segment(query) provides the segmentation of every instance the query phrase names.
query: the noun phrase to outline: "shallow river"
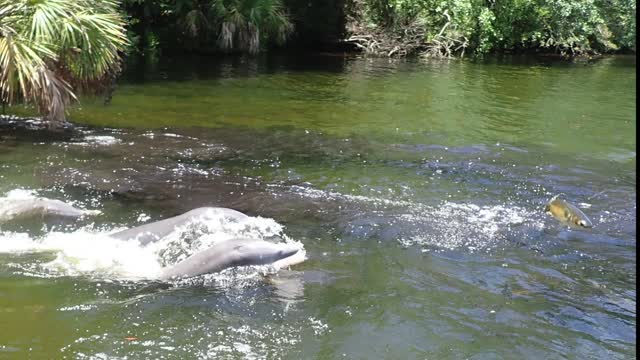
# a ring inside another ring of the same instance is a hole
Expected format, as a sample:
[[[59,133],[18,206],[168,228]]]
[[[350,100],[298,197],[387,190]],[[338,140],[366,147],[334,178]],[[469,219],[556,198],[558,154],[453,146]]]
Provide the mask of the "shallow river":
[[[81,127],[68,139],[45,139],[0,132],[0,205],[17,197],[45,196],[103,212],[74,223],[42,225],[39,221],[0,224],[0,358],[149,359],[259,358],[281,359],[619,359],[636,357],[636,57],[607,58],[591,63],[566,64],[540,59],[495,59],[482,62],[397,60],[348,58],[326,55],[258,59],[195,59],[165,63],[139,71],[130,68],[109,105],[87,98],[69,117]],[[287,270],[275,271],[269,267],[243,268],[167,284],[153,281],[153,271],[204,244],[238,235],[302,242],[308,260]],[[244,224],[230,224],[221,219],[196,226],[153,249],[105,236],[116,230],[168,217],[202,206],[223,206],[251,215]],[[592,218],[592,230],[569,229],[542,212],[545,202],[560,192]]]

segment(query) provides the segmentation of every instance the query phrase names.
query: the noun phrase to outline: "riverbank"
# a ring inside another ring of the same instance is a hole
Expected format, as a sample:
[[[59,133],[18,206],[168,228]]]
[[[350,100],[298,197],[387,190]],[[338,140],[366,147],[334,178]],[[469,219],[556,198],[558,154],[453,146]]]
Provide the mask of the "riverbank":
[[[566,3],[561,1],[553,4],[519,4],[469,3],[462,1],[446,1],[437,3],[410,1],[371,1],[352,0],[346,14],[346,35],[344,40],[369,56],[398,57],[415,55],[438,58],[445,58],[470,56],[474,57],[502,53],[537,53],[553,54],[568,58],[597,56],[602,54],[635,53],[635,7],[629,4],[614,7],[582,2]]]

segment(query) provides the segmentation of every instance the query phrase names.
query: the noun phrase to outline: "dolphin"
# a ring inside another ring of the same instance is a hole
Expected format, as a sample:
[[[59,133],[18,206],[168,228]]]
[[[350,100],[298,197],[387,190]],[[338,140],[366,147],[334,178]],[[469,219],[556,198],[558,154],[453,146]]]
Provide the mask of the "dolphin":
[[[243,238],[235,238],[218,243],[207,249],[196,253],[184,260],[172,266],[165,268],[161,274],[160,279],[167,280],[184,277],[189,277],[221,271],[229,267],[272,264],[277,269],[299,263],[305,260],[304,250],[297,245],[289,243],[276,243],[253,239]],[[222,216],[228,221],[239,222],[249,218],[246,214],[230,209],[217,207],[200,207],[180,215],[113,233],[108,236],[122,240],[138,240],[143,246],[161,239],[173,232],[176,228],[199,219],[204,219]],[[88,215],[100,214],[99,210],[81,210],[61,201],[38,197],[28,196],[29,197],[0,198],[0,222],[25,218],[29,219],[39,217],[79,218]]]
[[[198,218],[203,218],[212,217],[216,215],[222,215],[228,220],[238,222],[247,219],[248,216],[238,211],[226,208],[214,207],[201,207],[189,211],[183,214],[162,220],[142,225],[129,229],[110,234],[110,236],[121,240],[137,239],[143,245],[159,240],[171,233],[178,227],[182,225],[187,224]]]
[[[13,198],[9,197],[0,199],[0,223],[16,220],[22,220],[32,218],[78,218],[90,215],[96,215],[102,213],[98,210],[87,210],[79,209],[62,201],[39,197],[30,196],[26,197]]]
[[[160,276],[160,280],[168,280],[185,277],[191,277],[209,273],[213,273],[221,271],[230,267],[256,265],[261,265],[272,264],[280,260],[294,256],[299,251],[299,247],[293,244],[281,243],[280,244],[259,240],[244,238],[238,238],[220,242],[205,250],[197,253],[174,265],[163,270]]]
[[[298,245],[287,243],[276,243],[260,240],[245,238],[235,238],[218,243],[207,249],[196,253],[184,260],[163,270],[160,276],[160,280],[169,280],[178,278],[198,276],[204,274],[218,272],[230,267],[271,264],[278,269],[300,263],[305,260],[305,253]],[[189,223],[197,219],[204,219],[223,215],[227,220],[239,222],[250,217],[232,209],[216,207],[197,208],[180,215],[114,233],[109,236],[122,240],[129,240],[134,239],[145,245],[159,240],[176,230],[176,228]]]

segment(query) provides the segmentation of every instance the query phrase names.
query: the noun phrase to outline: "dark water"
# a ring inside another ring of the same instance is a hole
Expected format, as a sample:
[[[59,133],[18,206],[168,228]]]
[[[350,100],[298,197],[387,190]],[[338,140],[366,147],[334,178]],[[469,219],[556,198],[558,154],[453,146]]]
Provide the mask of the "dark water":
[[[191,59],[128,72],[107,108],[98,100],[85,99],[70,117],[83,126],[71,140],[42,141],[0,134],[0,195],[16,196],[16,189],[34,190],[38,195],[73,202],[80,207],[102,210],[102,215],[63,227],[42,228],[39,223],[0,226],[0,358],[173,358],[523,359],[635,359],[636,331],[636,57],[605,58],[593,63],[552,63],[543,59],[499,59],[476,63],[464,61],[423,62],[319,56],[258,59]],[[117,268],[144,275],[151,252],[134,245],[110,244],[104,235],[115,229],[175,215],[200,206],[227,206],[255,217],[249,229],[226,229],[221,232],[250,231],[257,236],[278,234],[304,243],[308,259],[304,263],[273,274],[243,268],[183,283],[163,284],[124,277]],[[593,230],[570,230],[543,213],[544,202],[561,192],[593,219]]]

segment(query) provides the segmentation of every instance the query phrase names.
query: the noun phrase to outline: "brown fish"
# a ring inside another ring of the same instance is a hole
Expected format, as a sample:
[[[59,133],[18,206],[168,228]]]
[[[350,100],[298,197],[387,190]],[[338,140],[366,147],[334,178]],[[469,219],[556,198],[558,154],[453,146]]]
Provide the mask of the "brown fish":
[[[592,228],[593,225],[590,219],[578,208],[572,204],[558,197],[561,195],[555,195],[548,203],[545,207],[545,212],[554,217],[562,223],[573,227]]]

